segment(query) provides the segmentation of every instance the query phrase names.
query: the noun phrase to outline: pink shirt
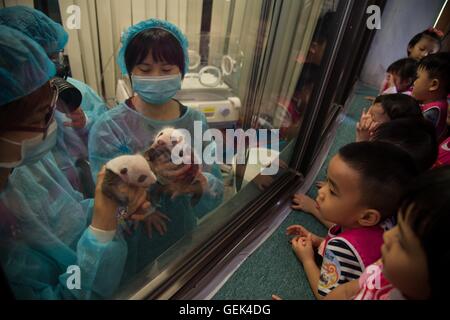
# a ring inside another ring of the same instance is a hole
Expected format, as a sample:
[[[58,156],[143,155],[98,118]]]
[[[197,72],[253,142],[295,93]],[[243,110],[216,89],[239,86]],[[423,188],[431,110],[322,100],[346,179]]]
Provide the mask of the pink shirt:
[[[399,291],[390,284],[388,280],[384,277],[383,270],[383,266],[380,261],[369,266],[360,277],[359,282],[360,290],[353,300],[406,300]]]
[[[447,121],[448,103],[446,99],[441,100],[425,104],[421,106],[422,111],[426,119],[430,120],[435,125],[438,139],[439,142],[442,142],[447,132]]]
[[[382,227],[378,225],[372,227],[351,229],[342,231],[341,227],[335,224],[329,231],[328,235],[322,243],[318,250],[319,255],[323,256],[325,252],[328,242],[333,239],[339,239],[347,243],[356,255],[360,263],[363,268],[370,265],[379,259],[381,255],[381,247],[383,243],[383,235],[384,231]]]

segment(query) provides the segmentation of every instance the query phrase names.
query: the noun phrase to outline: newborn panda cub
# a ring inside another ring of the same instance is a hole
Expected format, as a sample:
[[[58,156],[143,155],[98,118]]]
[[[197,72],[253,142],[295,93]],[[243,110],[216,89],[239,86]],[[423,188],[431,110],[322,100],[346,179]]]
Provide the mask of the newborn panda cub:
[[[173,198],[186,193],[192,194],[191,206],[196,206],[203,193],[204,176],[197,174],[201,171],[199,165],[194,163],[195,155],[194,151],[187,143],[186,138],[180,130],[169,127],[162,130],[157,134],[154,141],[150,147],[145,153],[145,157],[149,162],[152,169],[156,172],[155,168],[161,165],[172,161],[172,152],[177,145],[177,150],[181,150],[177,155],[183,160],[183,164],[179,165],[180,169],[184,165],[189,164],[190,168],[183,176],[176,179],[169,180],[157,174],[157,179],[161,189],[157,191],[159,196],[162,193],[167,193]]]
[[[102,187],[102,191],[106,196],[115,201],[121,206],[126,207],[129,201],[128,194],[128,186],[136,187],[149,188],[152,184],[156,183],[156,178],[148,163],[144,157],[140,155],[126,155],[115,158],[106,164],[106,171]]]

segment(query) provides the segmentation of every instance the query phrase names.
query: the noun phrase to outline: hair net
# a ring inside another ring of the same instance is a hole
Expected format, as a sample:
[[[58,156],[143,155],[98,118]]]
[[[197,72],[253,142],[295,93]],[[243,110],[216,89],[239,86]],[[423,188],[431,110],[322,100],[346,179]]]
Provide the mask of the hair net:
[[[128,73],[126,66],[125,59],[125,54],[127,47],[131,40],[141,32],[148,29],[162,29],[172,34],[179,42],[184,54],[185,60],[185,68],[184,73],[188,73],[189,64],[189,60],[188,49],[189,45],[188,40],[179,28],[173,24],[167,21],[156,19],[148,19],[150,20],[143,21],[128,28],[122,35],[122,46],[119,52],[118,59],[118,63],[123,75],[127,75]]]
[[[39,45],[24,34],[14,29],[0,25],[0,106],[1,106],[30,94],[39,88],[55,75],[56,71],[54,65],[45,52]]]
[[[14,6],[6,8],[0,10],[0,24],[13,28],[25,34],[42,46],[48,55],[50,55],[62,50],[66,45],[68,41],[68,34],[61,25],[55,22],[40,11],[35,9],[23,6]]]

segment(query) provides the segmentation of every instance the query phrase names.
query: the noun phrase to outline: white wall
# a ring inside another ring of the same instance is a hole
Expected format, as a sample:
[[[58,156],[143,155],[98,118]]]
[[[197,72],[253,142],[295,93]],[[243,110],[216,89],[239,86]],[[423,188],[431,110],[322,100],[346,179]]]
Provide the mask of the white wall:
[[[361,77],[361,81],[378,88],[383,80],[385,75],[385,71],[391,63],[407,56],[407,46],[411,38],[416,34],[430,27],[434,24],[443,5],[446,0],[388,0],[382,16],[381,29],[376,34],[364,66]]]

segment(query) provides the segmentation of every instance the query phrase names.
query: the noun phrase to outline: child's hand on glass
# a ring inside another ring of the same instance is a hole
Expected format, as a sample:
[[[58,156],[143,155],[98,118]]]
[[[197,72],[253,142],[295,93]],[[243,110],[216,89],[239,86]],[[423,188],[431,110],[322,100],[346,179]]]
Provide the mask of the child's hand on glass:
[[[292,209],[302,211],[313,215],[317,217],[318,216],[318,212],[317,205],[316,201],[310,197],[304,194],[295,194],[292,200],[293,204],[291,207]]]

